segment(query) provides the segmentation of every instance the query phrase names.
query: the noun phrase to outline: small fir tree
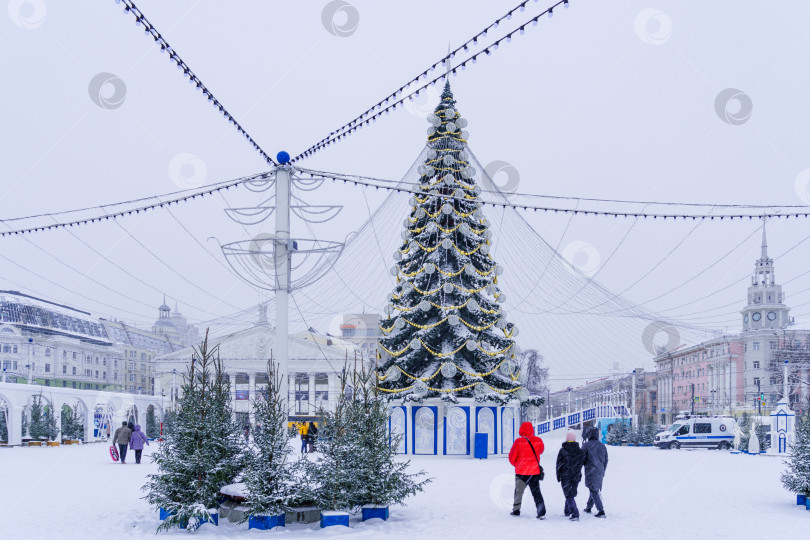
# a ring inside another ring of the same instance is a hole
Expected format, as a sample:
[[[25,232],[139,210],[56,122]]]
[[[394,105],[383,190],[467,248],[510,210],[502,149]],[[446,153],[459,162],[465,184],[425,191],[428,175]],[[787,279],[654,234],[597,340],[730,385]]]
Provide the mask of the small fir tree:
[[[810,496],[810,411],[801,416],[796,417],[795,439],[789,448],[789,455],[786,461],[787,468],[781,476],[781,482],[785,489],[793,493]]]
[[[149,405],[147,409],[146,416],[146,434],[148,438],[157,438],[160,434],[156,419],[154,406]]]
[[[51,405],[45,405],[44,408],[43,421],[44,433],[44,437],[53,441],[59,434],[59,428],[57,427],[56,416]]]
[[[354,499],[351,503],[353,507],[369,504],[384,506],[395,504],[403,504],[406,498],[422,491],[430,479],[418,480],[425,475],[424,471],[408,473],[410,462],[398,459],[396,453],[402,434],[390,434],[389,421],[390,408],[387,399],[383,398],[374,382],[374,373],[362,367],[353,372],[351,385],[354,389],[353,399],[347,404],[349,419],[348,428],[357,444],[358,461],[354,479],[356,486],[353,491]]]
[[[307,476],[315,488],[313,494],[315,503],[323,510],[334,510],[349,511],[355,502],[354,492],[358,487],[355,472],[359,469],[361,462],[351,424],[350,401],[346,394],[346,371],[344,368],[340,394],[335,408],[331,411],[324,410],[318,411],[322,424],[318,432],[319,459],[315,461],[308,461],[304,464]]]
[[[33,396],[31,405],[29,408],[28,432],[30,437],[35,440],[39,440],[43,438],[47,438],[48,431],[45,421],[41,395]]]
[[[77,403],[72,409],[68,404],[63,405],[61,414],[62,434],[63,438],[68,439],[78,439],[83,436],[84,424],[84,415],[79,412],[79,404]]]
[[[280,392],[282,376],[272,364],[268,363],[269,386],[262,389],[253,403],[254,416],[257,426],[261,424],[261,429],[255,429],[253,435],[254,444],[248,456],[243,477],[247,489],[248,495],[245,503],[253,516],[271,516],[285,513],[290,507],[290,498],[294,497],[291,466],[289,459],[291,450],[287,433],[288,405]]]
[[[178,400],[179,410],[165,431],[165,441],[151,457],[157,465],[158,473],[147,476],[147,484],[142,488],[148,492],[145,498],[150,504],[167,510],[171,514],[158,528],[158,532],[184,525],[194,531],[204,520],[212,518],[208,510],[216,506],[219,489],[232,482],[243,467],[243,452],[241,431],[233,419],[230,396],[230,384],[223,371],[221,362],[217,356],[217,347],[209,349],[207,331],[205,339],[195,353],[182,386],[183,396]]]
[[[0,441],[8,442],[7,416],[7,409],[4,402],[0,407]]]

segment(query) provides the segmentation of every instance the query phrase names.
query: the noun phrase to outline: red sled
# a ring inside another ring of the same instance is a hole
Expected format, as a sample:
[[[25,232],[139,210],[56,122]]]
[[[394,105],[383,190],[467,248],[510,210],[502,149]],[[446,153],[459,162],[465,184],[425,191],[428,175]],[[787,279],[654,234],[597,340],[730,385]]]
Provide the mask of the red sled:
[[[119,455],[118,451],[115,446],[116,445],[111,445],[109,451],[110,451],[110,455],[112,459],[115,463],[119,461]]]

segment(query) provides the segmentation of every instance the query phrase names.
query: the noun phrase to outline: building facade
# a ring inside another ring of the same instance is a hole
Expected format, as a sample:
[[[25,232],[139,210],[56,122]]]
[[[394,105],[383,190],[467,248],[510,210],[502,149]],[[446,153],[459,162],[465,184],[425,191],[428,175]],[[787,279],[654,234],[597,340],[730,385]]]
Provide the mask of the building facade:
[[[314,420],[320,407],[329,409],[336,404],[341,391],[340,375],[347,359],[354,357],[355,349],[344,341],[311,332],[289,336],[288,346],[289,356],[287,373],[283,374],[289,381],[288,402],[290,406],[289,420]],[[252,423],[251,417],[252,413],[251,402],[260,390],[268,385],[268,366],[275,344],[275,331],[270,325],[258,325],[251,328],[217,338],[209,338],[209,347],[219,347],[218,353],[231,384],[232,404],[238,420],[243,424]],[[153,362],[153,372],[155,376],[155,393],[166,397],[166,408],[173,407],[181,393],[182,381],[195,353],[191,346],[174,352],[156,357]]]
[[[789,362],[790,401],[792,406],[803,407],[810,395],[807,381],[810,374],[810,331],[790,328],[794,323],[781,286],[776,282],[774,261],[768,256],[766,230],[763,224],[760,258],[756,261],[744,306],[741,310],[741,333],[736,335],[723,335],[695,345],[662,352],[654,360],[658,377],[659,413],[662,423],[669,423],[681,411],[700,414],[733,414],[737,411],[762,412],[775,406],[782,397],[783,365],[785,359]]]
[[[157,355],[166,354],[185,347],[186,343],[173,340],[178,333],[156,333],[134,327],[119,321],[93,318],[90,313],[73,307],[13,291],[0,291],[0,364],[5,382],[30,383],[51,387],[150,394],[155,392],[150,362]],[[195,335],[196,328],[187,324],[182,317],[175,317],[175,325],[183,330],[186,340]]]

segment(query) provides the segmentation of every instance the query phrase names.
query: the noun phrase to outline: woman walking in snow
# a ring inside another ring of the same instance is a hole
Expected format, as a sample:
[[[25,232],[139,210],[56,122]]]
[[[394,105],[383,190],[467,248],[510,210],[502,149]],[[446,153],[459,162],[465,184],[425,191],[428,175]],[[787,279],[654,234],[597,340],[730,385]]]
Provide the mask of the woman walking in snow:
[[[587,432],[586,442],[583,443],[582,450],[584,455],[585,485],[590,490],[590,495],[584,511],[591,514],[591,509],[595,505],[598,511],[595,517],[602,518],[606,517],[604,510],[600,492],[602,487],[603,480],[608,462],[608,456],[606,447],[603,443],[599,441],[599,431],[596,427],[592,427]]]
[[[557,481],[561,483],[565,499],[565,506],[564,513],[572,521],[579,521],[579,512],[576,503],[577,489],[582,476],[582,469],[584,461],[584,455],[577,442],[575,432],[569,431],[566,436],[566,440],[559,451],[556,463],[556,473]]]
[[[519,516],[524,492],[527,485],[530,489],[537,509],[537,519],[545,519],[546,510],[539,484],[542,474],[539,457],[544,452],[544,445],[542,439],[534,435],[533,425],[529,422],[523,422],[519,429],[519,438],[515,440],[509,454],[509,461],[515,468],[515,488],[512,515]]]
[[[149,442],[146,436],[141,430],[141,425],[134,425],[134,430],[131,434],[129,446],[130,450],[134,450],[135,454],[135,464],[141,464],[141,457],[144,444],[149,445]]]

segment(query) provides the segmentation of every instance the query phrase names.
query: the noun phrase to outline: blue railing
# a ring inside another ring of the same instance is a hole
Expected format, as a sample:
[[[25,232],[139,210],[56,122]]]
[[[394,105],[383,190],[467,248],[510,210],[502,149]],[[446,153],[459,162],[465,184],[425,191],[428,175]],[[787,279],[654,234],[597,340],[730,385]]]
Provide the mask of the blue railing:
[[[546,421],[537,425],[536,431],[538,435],[546,433],[550,431],[550,422]]]

